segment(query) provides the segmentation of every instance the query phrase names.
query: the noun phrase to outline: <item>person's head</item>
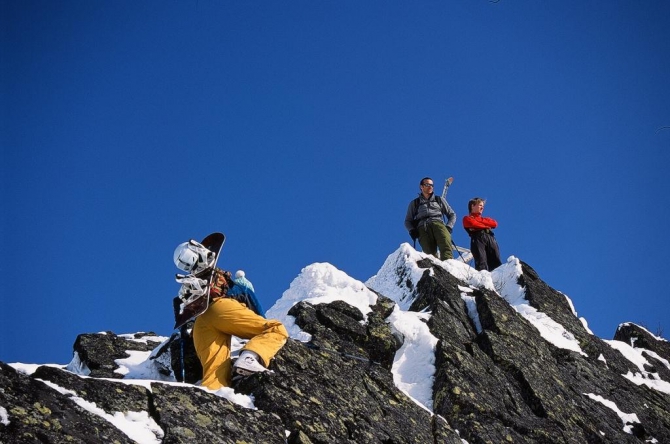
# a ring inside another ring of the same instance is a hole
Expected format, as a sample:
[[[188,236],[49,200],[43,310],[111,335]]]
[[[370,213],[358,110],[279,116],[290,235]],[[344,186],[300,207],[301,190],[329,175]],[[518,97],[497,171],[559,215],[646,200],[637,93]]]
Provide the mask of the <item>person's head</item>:
[[[483,211],[486,200],[478,197],[475,197],[470,200],[468,204],[468,209],[469,213],[481,214]]]
[[[420,182],[420,189],[422,193],[426,196],[428,196],[434,192],[434,182],[432,178],[428,177],[424,177]]]

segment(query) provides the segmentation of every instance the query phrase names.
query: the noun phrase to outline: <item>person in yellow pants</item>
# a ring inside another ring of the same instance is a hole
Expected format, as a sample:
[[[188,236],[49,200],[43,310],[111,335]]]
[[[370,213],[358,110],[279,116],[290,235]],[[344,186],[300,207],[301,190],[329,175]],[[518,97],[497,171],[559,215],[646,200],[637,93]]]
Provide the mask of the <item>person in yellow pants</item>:
[[[196,319],[193,330],[194,345],[203,369],[202,385],[212,390],[230,386],[232,380],[231,351],[231,336],[249,340],[243,349],[235,365],[238,373],[247,374],[260,371],[266,371],[270,361],[286,342],[289,335],[281,322],[277,320],[269,320],[251,310],[246,304],[227,296],[224,285],[222,296],[213,298],[210,307]]]

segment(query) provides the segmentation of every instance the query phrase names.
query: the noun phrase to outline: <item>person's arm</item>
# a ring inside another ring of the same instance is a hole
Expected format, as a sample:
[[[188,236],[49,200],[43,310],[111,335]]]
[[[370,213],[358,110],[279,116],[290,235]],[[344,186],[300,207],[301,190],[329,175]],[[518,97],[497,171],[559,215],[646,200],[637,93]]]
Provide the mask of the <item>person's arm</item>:
[[[442,210],[443,208],[443,214],[446,215],[447,219],[446,226],[451,230],[452,230],[455,224],[457,216],[455,212],[450,206],[447,202],[446,200],[441,197],[440,198],[442,199],[443,203]]]
[[[488,228],[493,229],[497,227],[497,221],[489,217],[482,217],[482,223],[486,225],[487,227]]]
[[[494,219],[490,218],[479,217],[475,217],[471,215],[463,217],[463,224],[465,229],[469,231],[473,230],[492,229],[497,227],[497,223]]]

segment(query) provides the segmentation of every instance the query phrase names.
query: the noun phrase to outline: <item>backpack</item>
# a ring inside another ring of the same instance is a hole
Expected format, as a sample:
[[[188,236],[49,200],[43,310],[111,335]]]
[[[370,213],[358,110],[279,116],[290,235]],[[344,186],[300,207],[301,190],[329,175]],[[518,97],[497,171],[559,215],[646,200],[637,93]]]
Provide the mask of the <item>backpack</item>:
[[[443,213],[447,212],[446,208],[444,205],[444,199],[440,196],[436,196],[436,198],[440,207],[440,208]],[[416,214],[418,207],[420,203],[420,197],[418,197],[413,200],[413,213]],[[413,227],[414,229],[418,228],[418,221],[414,219],[413,220]]]

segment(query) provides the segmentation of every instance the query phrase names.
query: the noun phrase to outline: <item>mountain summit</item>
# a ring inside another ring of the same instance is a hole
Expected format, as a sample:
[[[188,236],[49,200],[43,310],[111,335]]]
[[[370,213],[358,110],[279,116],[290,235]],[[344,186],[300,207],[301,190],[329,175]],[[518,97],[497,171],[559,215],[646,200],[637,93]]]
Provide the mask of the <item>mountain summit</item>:
[[[68,366],[0,363],[0,443],[188,443],[470,443],[670,443],[670,343],[633,323],[621,324],[611,341],[594,336],[567,296],[545,284],[531,267],[513,256],[493,272],[479,272],[458,260],[439,261],[402,244],[384,263],[378,273],[363,284],[326,262],[306,266],[267,314],[285,323],[291,337],[270,365],[271,372],[250,375],[234,387],[211,391],[197,386],[199,365],[189,342],[145,333],[118,336],[110,332],[78,335],[74,344],[74,357]]]

